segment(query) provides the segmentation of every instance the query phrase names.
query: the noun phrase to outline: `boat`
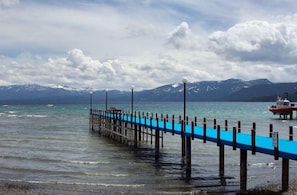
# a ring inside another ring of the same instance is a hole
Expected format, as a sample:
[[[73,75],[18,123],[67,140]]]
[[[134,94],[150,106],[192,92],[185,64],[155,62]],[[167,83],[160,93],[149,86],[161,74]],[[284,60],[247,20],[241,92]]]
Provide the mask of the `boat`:
[[[288,114],[292,119],[293,111],[297,111],[297,107],[293,104],[290,104],[290,100],[289,100],[286,98],[284,98],[278,97],[275,105],[271,105],[273,106],[269,107],[269,111],[271,111],[275,116],[276,114],[280,115],[280,118],[283,114],[284,118],[287,118]]]

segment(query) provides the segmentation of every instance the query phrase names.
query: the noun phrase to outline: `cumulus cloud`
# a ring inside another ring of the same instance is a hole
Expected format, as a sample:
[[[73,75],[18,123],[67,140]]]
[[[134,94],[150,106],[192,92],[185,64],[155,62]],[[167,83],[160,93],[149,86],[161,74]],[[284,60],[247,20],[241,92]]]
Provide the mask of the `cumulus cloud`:
[[[33,1],[29,3],[22,3],[17,0],[0,0],[1,15],[0,20],[0,85],[7,84],[36,83],[46,85],[66,85],[74,87],[91,87],[95,89],[130,89],[132,84],[137,89],[144,89],[156,87],[164,84],[181,82],[181,78],[186,77],[189,81],[210,80],[220,80],[232,78],[248,79],[267,78],[276,81],[295,81],[297,67],[296,63],[297,39],[297,14],[290,14],[285,11],[270,5],[269,16],[264,6],[271,1],[259,6],[258,2],[250,1],[244,4],[233,1],[214,1],[206,4],[198,1],[161,1],[156,4],[151,1],[145,1],[141,3],[134,1],[116,1],[111,3],[107,1],[62,1],[55,4]],[[297,3],[290,3],[290,12],[295,12]],[[282,16],[272,16],[276,13],[282,13],[287,14]],[[251,15],[251,9],[256,13]]]
[[[197,48],[198,44],[198,36],[195,36],[192,32],[187,22],[183,22],[173,30],[169,35],[167,39],[167,43],[177,49],[193,49]]]
[[[230,28],[226,31],[219,31],[212,33],[209,37],[210,48],[216,52],[230,59],[237,59],[247,61],[266,61],[282,63],[296,63],[297,59],[297,24],[282,22],[272,23],[265,21],[254,21],[256,20],[237,24]]]
[[[38,56],[35,56],[28,53],[20,55],[14,61],[10,58],[2,57],[0,64],[0,78],[1,76],[0,84],[11,84],[34,83],[53,86],[60,85],[69,86],[78,88],[91,87],[95,89],[120,89],[125,90],[130,89],[131,85],[134,85],[136,89],[144,89],[156,87],[164,83],[176,82],[176,76],[182,74],[184,69],[182,65],[176,66],[172,66],[172,59],[162,64],[158,63],[158,61],[163,61],[164,57],[159,56],[159,60],[154,57],[149,55],[134,58],[122,57],[118,59],[110,59],[102,62],[84,53],[81,49],[76,48],[70,50],[61,57],[51,57],[45,60]]]
[[[116,76],[116,72],[113,66],[113,62],[109,61],[102,63],[100,61],[96,60],[89,56],[84,54],[82,50],[78,49],[73,49],[67,52],[67,58],[58,58],[54,59],[50,58],[44,66],[48,67],[53,71],[51,71],[55,78],[55,81],[61,83],[65,85],[82,86],[94,85],[98,81],[102,83],[104,82],[111,81]]]

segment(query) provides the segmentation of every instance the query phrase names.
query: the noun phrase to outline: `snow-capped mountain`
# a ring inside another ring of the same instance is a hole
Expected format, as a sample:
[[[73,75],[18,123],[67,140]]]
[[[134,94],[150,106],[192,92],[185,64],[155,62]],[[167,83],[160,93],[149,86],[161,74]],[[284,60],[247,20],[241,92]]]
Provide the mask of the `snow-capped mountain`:
[[[187,101],[274,101],[278,95],[282,96],[285,94],[289,94],[291,100],[295,101],[297,97],[297,83],[273,83],[266,79],[253,80],[249,81],[245,81],[237,79],[228,79],[230,80],[218,81],[212,81],[190,82],[186,83],[186,87]],[[29,84],[23,85],[0,86],[0,104],[21,103],[88,103],[90,99],[90,89],[81,89],[79,90],[63,86],[46,87],[34,84]],[[134,91],[134,101],[183,101],[183,95],[184,87],[183,83],[163,85],[152,90]],[[113,102],[117,101],[128,102],[131,98],[131,91],[110,90],[108,93],[108,100]],[[105,102],[105,90],[93,91],[94,102]]]
[[[186,84],[187,100],[192,101],[229,101],[232,95],[236,94],[243,90],[250,88],[257,85],[269,85],[273,83],[266,79],[255,80],[249,81],[244,81],[236,79],[228,79],[230,80],[218,81],[206,81],[187,83]],[[184,85],[182,83],[178,84],[174,84],[162,86],[154,89],[145,91],[145,95],[141,97],[143,100],[152,98],[161,100],[161,101],[169,99],[172,100],[182,100],[183,96]],[[251,99],[248,96],[245,100]],[[239,100],[243,98],[239,98]]]

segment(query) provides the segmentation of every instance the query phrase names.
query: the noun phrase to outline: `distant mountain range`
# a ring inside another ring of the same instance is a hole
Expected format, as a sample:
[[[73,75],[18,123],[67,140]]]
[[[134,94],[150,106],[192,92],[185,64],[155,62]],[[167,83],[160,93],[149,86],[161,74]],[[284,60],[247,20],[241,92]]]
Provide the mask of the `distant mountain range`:
[[[236,79],[229,79],[222,81],[204,81],[187,83],[187,101],[275,101],[277,96],[287,96],[292,101],[297,101],[297,83],[274,83],[266,79],[262,79],[247,81]],[[88,103],[90,100],[90,90],[77,90],[64,87],[47,87],[34,84],[29,84],[25,85],[20,85],[0,86],[0,104],[43,104]],[[178,84],[169,84],[150,90],[134,91],[134,101],[183,101],[183,83]],[[112,91],[108,91],[108,100],[115,102],[126,102],[131,100],[131,91],[110,90]],[[103,102],[105,101],[105,90],[93,91],[93,99],[94,103]]]

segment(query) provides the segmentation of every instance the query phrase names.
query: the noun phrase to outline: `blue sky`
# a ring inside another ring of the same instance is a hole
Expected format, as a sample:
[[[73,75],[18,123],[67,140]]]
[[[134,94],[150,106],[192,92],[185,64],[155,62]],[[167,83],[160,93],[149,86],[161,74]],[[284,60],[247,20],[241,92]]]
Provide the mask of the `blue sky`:
[[[296,82],[297,64],[297,10],[297,2],[293,0],[278,1],[274,0],[267,1],[245,0],[240,1],[218,0],[207,1],[197,0],[115,0],[111,1],[95,0],[58,0],[45,1],[29,0],[0,0],[0,85],[21,84],[34,83],[49,86],[63,85],[77,88],[112,89],[130,90],[132,84],[136,90],[148,89],[171,83],[180,83],[183,78],[187,78],[189,82],[235,78],[246,80],[266,78],[274,82]]]

